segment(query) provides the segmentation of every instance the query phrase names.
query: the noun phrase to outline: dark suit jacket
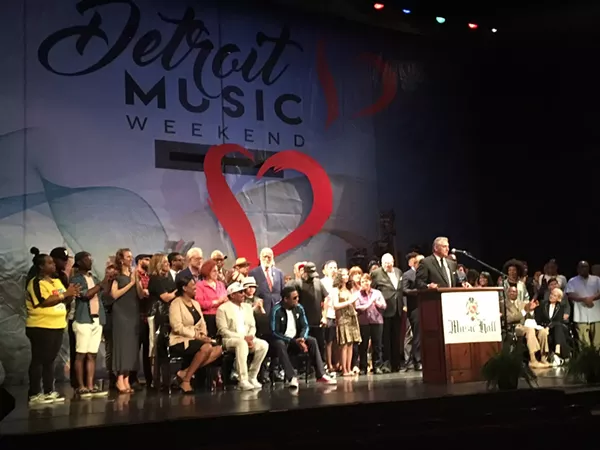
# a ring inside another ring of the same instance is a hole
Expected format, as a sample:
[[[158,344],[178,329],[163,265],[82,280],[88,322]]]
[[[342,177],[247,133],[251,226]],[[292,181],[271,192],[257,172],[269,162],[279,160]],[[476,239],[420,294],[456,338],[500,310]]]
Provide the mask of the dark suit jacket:
[[[565,322],[563,319],[563,315],[567,313],[563,304],[561,303],[557,303],[552,317],[550,317],[549,310],[550,302],[541,302],[539,306],[535,308],[534,315],[537,324],[541,326],[551,328],[555,326],[565,324]]]
[[[372,281],[372,287],[380,291],[385,299],[387,305],[385,310],[382,314],[384,318],[390,318],[402,314],[403,300],[402,277],[402,271],[395,267],[393,269],[399,282],[395,289],[390,278],[386,271],[382,268],[377,269],[371,273]]]
[[[274,267],[272,270],[273,275],[272,286],[272,290],[270,290],[267,281],[265,274],[261,265],[249,271],[249,276],[254,277],[258,287],[257,286],[256,296],[263,299],[264,307],[266,315],[269,315],[273,306],[281,301],[281,292],[284,286],[284,276],[282,271]]]
[[[457,263],[450,259],[446,258],[445,263],[449,269],[451,277],[450,284],[446,281],[442,274],[442,270],[435,255],[431,255],[424,258],[420,263],[416,273],[416,283],[417,289],[426,289],[428,284],[433,283],[437,284],[441,288],[455,287],[460,286],[456,275]]]
[[[417,289],[416,280],[416,270],[410,268],[405,272],[403,274],[402,283],[402,287],[404,298],[404,306],[406,306],[409,313],[414,310],[418,308],[418,298],[415,291]]]

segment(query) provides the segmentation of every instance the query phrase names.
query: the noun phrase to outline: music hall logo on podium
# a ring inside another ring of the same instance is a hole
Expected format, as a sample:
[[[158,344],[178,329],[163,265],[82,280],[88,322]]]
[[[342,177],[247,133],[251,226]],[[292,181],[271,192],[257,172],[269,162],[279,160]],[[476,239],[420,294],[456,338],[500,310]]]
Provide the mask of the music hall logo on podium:
[[[479,317],[479,306],[477,301],[474,297],[470,297],[467,301],[466,308],[466,314],[470,319],[472,321],[480,320]]]

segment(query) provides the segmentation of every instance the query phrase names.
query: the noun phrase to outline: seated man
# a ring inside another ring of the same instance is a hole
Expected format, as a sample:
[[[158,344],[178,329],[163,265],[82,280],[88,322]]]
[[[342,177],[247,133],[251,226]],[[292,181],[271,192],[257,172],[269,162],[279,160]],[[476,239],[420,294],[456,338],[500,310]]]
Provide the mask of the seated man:
[[[520,338],[525,336],[530,356],[530,367],[535,368],[546,368],[551,366],[547,361],[549,351],[548,338],[549,333],[547,328],[542,328],[536,332],[536,328],[532,326],[525,326],[526,319],[530,319],[534,326],[536,321],[533,318],[534,309],[540,304],[535,300],[530,302],[525,300],[518,300],[518,291],[516,286],[509,286],[507,293],[507,297],[505,301],[507,321],[508,325],[515,327],[516,336]],[[541,353],[541,362],[537,360],[536,354],[539,350]]]
[[[229,301],[219,306],[216,315],[216,322],[218,333],[223,339],[223,345],[225,349],[235,351],[236,368],[239,378],[239,388],[245,390],[260,389],[262,386],[257,379],[258,373],[270,345],[265,341],[255,337],[256,327],[252,306],[245,302],[245,290],[242,284],[234,281],[227,289]],[[249,351],[255,354],[249,369],[247,363]]]
[[[317,382],[329,384],[336,384],[335,380],[328,377],[325,373],[322,359],[316,339],[308,335],[309,327],[304,308],[298,304],[299,294],[295,286],[289,285],[281,289],[282,301],[273,307],[271,313],[271,328],[273,335],[273,343],[279,359],[284,368],[286,384],[291,388],[298,388],[298,381],[291,363],[288,352],[303,353],[308,353],[310,361],[315,368]]]
[[[549,347],[554,355],[553,360],[553,365],[561,365],[563,362],[560,357],[564,358],[568,358],[570,354],[569,333],[567,321],[569,316],[562,300],[564,296],[562,289],[555,287],[550,291],[548,301],[543,301],[539,307],[535,309],[535,317],[537,324],[548,329],[549,335]],[[558,285],[556,280],[554,284]]]

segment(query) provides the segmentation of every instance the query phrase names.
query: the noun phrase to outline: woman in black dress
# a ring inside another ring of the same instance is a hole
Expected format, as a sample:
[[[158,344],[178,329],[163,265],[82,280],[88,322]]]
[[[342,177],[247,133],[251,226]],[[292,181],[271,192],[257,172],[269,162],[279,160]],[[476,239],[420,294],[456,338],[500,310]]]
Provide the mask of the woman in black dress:
[[[133,255],[129,249],[119,249],[116,254],[115,265],[118,274],[112,284],[111,292],[114,302],[112,308],[113,358],[113,369],[117,374],[116,387],[121,394],[134,392],[129,383],[129,372],[135,370],[139,354],[139,320],[140,315],[138,298],[143,297],[143,290],[137,272],[133,273],[132,268]]]

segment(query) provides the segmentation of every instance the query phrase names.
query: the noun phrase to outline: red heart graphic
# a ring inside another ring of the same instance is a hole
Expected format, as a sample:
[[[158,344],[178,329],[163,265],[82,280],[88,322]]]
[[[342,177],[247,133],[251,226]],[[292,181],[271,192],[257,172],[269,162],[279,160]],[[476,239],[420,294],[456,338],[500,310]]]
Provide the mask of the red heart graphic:
[[[363,117],[374,115],[387,107],[393,101],[397,94],[398,88],[398,79],[397,74],[392,65],[388,63],[379,55],[368,53],[363,53],[358,58],[370,64],[378,71],[381,76],[382,91],[378,99],[372,104],[364,108],[353,116],[354,118]],[[325,127],[327,128],[338,119],[340,114],[338,94],[333,76],[327,60],[325,45],[324,40],[318,40],[316,52],[317,60],[317,74],[323,90],[327,108],[327,117]]]
[[[253,155],[245,148],[237,144],[222,144],[211,147],[205,156],[204,167],[207,188],[209,195],[209,204],[213,212],[230,237],[237,255],[247,258],[252,265],[258,265],[257,245],[255,235],[247,216],[232,192],[223,174],[221,162],[224,156],[231,153],[240,153],[253,161]],[[311,157],[298,151],[292,150],[286,150],[277,153],[267,159],[261,167],[257,175],[259,180],[268,170],[272,169],[277,172],[282,170],[289,169],[302,173],[308,178],[313,194],[313,203],[311,211],[305,221],[271,249],[276,257],[296,247],[319,232],[330,216],[333,210],[333,192],[330,181],[324,169]]]

